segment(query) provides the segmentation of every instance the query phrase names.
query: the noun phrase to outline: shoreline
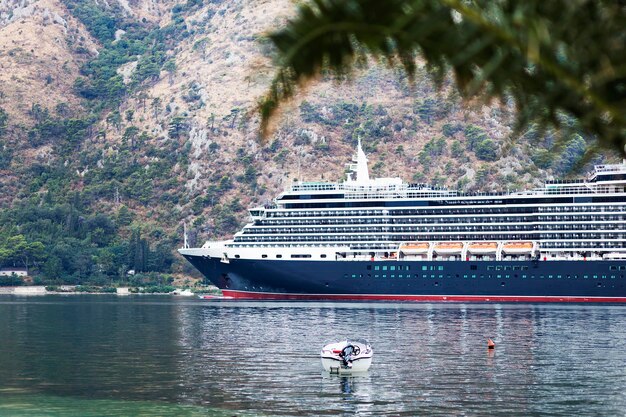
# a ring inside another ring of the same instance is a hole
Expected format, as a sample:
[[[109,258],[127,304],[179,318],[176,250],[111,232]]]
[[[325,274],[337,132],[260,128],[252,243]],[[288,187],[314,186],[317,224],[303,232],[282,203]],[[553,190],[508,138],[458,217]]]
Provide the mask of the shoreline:
[[[205,288],[193,290],[188,288],[172,287],[174,289],[170,291],[150,291],[151,287],[99,287],[103,291],[98,291],[98,287],[88,286],[90,290],[81,291],[77,291],[76,288],[81,286],[59,286],[62,290],[50,289],[50,286],[8,286],[6,287],[0,287],[0,295],[19,296],[33,296],[56,295],[115,295],[119,296],[142,295],[162,295],[184,297],[192,297],[205,294],[217,294],[213,288]]]

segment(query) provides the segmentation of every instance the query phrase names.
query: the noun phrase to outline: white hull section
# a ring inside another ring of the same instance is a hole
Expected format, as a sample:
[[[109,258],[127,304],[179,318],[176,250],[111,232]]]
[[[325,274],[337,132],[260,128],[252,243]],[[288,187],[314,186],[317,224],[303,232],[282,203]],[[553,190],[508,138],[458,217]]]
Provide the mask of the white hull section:
[[[372,357],[369,357],[360,359],[353,361],[351,368],[343,368],[341,359],[337,359],[328,357],[322,357],[322,364],[324,371],[332,373],[343,374],[348,374],[364,372],[368,371],[371,365]]]

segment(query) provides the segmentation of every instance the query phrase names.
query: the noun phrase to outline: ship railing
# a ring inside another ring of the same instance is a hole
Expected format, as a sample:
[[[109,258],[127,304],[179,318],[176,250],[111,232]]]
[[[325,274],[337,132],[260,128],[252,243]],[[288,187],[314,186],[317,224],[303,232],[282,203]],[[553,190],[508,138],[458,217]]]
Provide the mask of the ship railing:
[[[299,183],[291,185],[291,191],[319,191],[336,190],[340,190],[340,184],[334,183]]]
[[[585,194],[611,192],[619,192],[615,186],[596,186],[580,179],[573,180],[548,180],[545,187],[524,191],[463,192],[434,186],[428,187],[422,185],[408,184],[384,184],[362,185],[339,183],[302,183],[292,184],[290,190],[294,192],[305,191],[347,191],[345,198],[350,199],[412,198],[453,197],[489,197],[522,195],[571,194]]]
[[[626,172],[626,164],[606,164],[602,165],[596,165],[594,168],[594,172],[597,173],[618,172]]]
[[[560,179],[546,180],[545,184],[548,185],[559,185],[564,184],[562,185],[573,184],[581,184],[586,182],[587,181],[583,178],[578,178],[574,179]]]

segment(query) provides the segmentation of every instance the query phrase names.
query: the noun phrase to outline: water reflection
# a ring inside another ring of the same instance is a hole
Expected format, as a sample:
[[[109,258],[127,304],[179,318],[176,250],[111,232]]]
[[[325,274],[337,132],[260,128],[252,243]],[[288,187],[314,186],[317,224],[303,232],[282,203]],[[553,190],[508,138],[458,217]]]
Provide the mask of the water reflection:
[[[349,304],[212,302],[150,297],[117,299],[96,297],[76,298],[47,297],[31,299],[0,298],[0,308],[0,390],[28,390],[75,399],[111,399],[181,405],[211,410],[210,415],[360,415],[364,416],[488,414],[492,415],[575,414],[616,415],[626,408],[626,370],[626,308],[606,306],[485,305],[440,304]],[[370,340],[375,352],[371,370],[364,375],[346,376],[322,374],[319,351],[326,342],[355,337]],[[487,336],[496,340],[496,350],[487,350]]]

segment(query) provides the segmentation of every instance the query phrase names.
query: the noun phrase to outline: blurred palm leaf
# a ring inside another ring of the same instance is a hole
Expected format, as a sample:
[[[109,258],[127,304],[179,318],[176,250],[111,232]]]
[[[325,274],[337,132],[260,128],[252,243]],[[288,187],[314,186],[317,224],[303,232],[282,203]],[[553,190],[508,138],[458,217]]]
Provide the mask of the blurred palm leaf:
[[[327,72],[345,79],[354,69],[367,66],[369,57],[393,66],[401,65],[410,78],[415,74],[417,56],[422,57],[439,83],[451,69],[460,92],[467,98],[479,94],[488,98],[513,99],[518,111],[519,128],[535,122],[540,127],[566,128],[574,121],[579,129],[598,138],[601,144],[613,147],[623,153],[626,141],[626,4],[622,1],[559,0],[393,0],[312,0],[300,6],[297,15],[282,29],[268,35],[276,49],[277,73],[267,94],[260,104],[263,135],[267,136],[269,123],[279,107],[306,83]]]

